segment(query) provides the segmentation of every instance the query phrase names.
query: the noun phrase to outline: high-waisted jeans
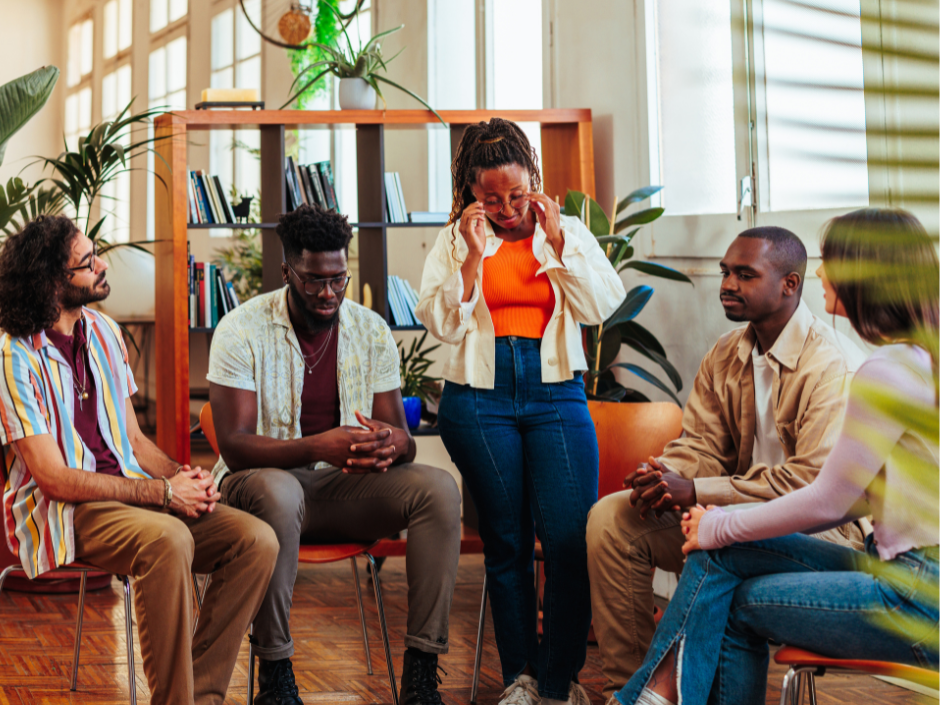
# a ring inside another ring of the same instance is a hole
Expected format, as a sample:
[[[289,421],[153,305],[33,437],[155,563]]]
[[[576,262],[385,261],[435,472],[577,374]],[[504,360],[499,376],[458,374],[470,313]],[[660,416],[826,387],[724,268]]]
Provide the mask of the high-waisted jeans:
[[[739,544],[715,551],[698,551],[689,555],[677,589],[663,617],[643,665],[616,696],[623,705],[632,705],[669,649],[677,649],[677,675],[682,705],[750,705],[765,702],[769,654],[768,639],[838,658],[885,660],[938,669],[938,548],[913,549],[889,561],[880,561],[868,536],[866,553],[799,534],[766,540]]]
[[[568,382],[546,383],[541,382],[540,340],[511,337],[497,338],[495,386],[492,391],[446,382],[440,406],[439,425],[444,445],[463,476],[478,511],[492,613],[504,684],[509,685],[529,664],[536,673],[541,696],[567,700],[570,685],[584,664],[591,616],[585,541],[587,514],[597,497],[599,459],[596,433],[588,410],[580,372]],[[545,558],[545,589],[543,607],[543,639],[538,643],[533,564],[535,534],[541,542]]]

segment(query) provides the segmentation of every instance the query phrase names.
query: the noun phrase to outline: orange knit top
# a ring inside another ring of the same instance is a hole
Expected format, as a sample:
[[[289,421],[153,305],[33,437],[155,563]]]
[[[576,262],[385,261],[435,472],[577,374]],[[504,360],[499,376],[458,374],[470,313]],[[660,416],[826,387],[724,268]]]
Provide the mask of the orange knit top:
[[[540,265],[532,252],[533,237],[514,242],[503,241],[494,255],[485,259],[483,263],[482,292],[494,325],[496,337],[515,336],[530,338],[541,338],[554,310],[555,300],[553,289],[546,273],[535,275]]]

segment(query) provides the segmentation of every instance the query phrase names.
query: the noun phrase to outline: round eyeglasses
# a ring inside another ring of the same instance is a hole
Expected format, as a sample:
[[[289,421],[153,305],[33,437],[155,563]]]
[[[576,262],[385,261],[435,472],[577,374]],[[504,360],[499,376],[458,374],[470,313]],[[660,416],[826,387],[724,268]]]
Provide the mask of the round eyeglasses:
[[[351,280],[351,276],[348,272],[344,275],[330,278],[318,278],[304,279],[287,263],[288,267],[302,284],[305,293],[309,296],[316,296],[320,294],[328,284],[333,293],[337,295],[343,293],[348,286]]]
[[[503,210],[505,203],[500,201],[490,200],[483,200],[482,204],[484,211],[488,213],[494,214]],[[513,210],[517,211],[521,211],[528,200],[529,194],[527,193],[510,198],[508,203]]]

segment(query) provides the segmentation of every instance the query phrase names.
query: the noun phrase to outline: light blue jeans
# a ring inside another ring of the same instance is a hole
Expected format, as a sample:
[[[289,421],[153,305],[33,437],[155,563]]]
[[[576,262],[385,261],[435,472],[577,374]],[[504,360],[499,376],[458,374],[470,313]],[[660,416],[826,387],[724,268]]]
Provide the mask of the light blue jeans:
[[[838,658],[885,660],[938,669],[938,547],[912,550],[886,562],[879,559],[868,536],[866,553],[799,534],[769,540],[734,545],[717,551],[698,551],[689,555],[676,592],[660,623],[643,665],[615,697],[624,705],[632,705],[667,652],[677,649],[677,673],[682,705],[764,705],[769,655],[768,639]]]

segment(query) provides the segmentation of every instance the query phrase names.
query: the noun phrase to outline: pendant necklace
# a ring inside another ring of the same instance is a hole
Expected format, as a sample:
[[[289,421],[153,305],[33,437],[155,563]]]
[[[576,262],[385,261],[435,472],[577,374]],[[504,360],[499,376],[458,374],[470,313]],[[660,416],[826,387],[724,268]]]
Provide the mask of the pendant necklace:
[[[335,323],[330,329],[326,340],[319,350],[309,355],[305,355],[301,353],[304,360],[304,364],[307,370],[307,375],[312,374],[313,369],[318,365],[325,355],[328,347],[332,339],[335,328]],[[316,358],[316,360],[311,364],[306,363],[308,358]]]
[[[80,353],[81,364],[84,378],[83,382],[79,383],[78,380],[77,369],[73,377],[73,386],[79,400],[80,410],[83,410],[82,403],[83,401],[88,399],[89,394],[86,388],[87,380],[87,369],[85,366],[85,359],[84,354]]]

